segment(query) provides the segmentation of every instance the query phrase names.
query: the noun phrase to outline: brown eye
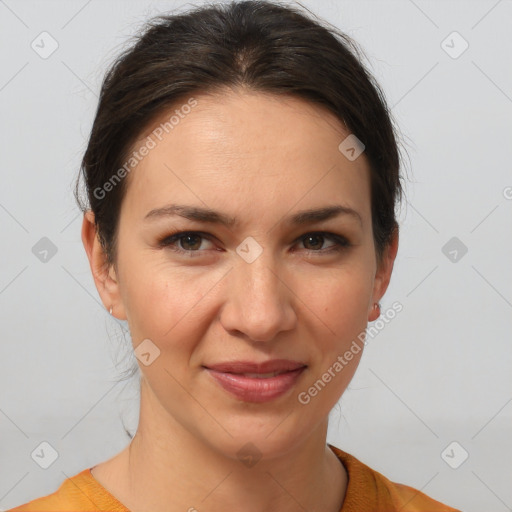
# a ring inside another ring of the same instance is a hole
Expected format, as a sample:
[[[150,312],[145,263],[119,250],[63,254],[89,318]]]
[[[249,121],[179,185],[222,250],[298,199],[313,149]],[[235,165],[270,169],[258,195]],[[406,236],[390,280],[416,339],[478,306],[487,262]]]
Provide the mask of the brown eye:
[[[312,253],[327,253],[333,251],[340,251],[349,247],[350,243],[345,237],[331,233],[318,232],[316,233],[309,233],[301,237],[300,241],[304,246],[306,250]],[[330,241],[331,245],[326,247],[322,247],[326,240]]]
[[[196,234],[189,234],[181,236],[179,239],[180,241],[180,246],[185,250],[195,250],[199,249],[201,245],[202,237]]]
[[[207,235],[201,232],[193,232],[181,231],[168,236],[167,236],[158,242],[159,247],[171,249],[177,253],[190,256],[200,256],[208,247],[208,243],[212,243]]]
[[[312,250],[321,249],[324,241],[324,237],[322,235],[318,234],[313,234],[311,235],[307,235],[303,240],[304,244],[306,248]]]

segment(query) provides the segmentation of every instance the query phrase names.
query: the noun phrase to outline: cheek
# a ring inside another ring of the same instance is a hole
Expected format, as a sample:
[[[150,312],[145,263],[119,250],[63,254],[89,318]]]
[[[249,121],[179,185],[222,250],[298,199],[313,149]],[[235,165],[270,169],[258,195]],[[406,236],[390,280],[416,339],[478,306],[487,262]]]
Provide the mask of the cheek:
[[[221,270],[206,273],[197,269],[174,266],[166,262],[152,260],[148,257],[137,259],[125,259],[124,268],[133,270],[124,273],[122,294],[127,311],[132,338],[135,343],[145,338],[154,339],[156,343],[166,343],[186,336],[193,339],[193,331],[198,330],[206,318],[205,309],[214,290],[216,282],[220,280],[225,272]]]
[[[372,295],[373,283],[370,267],[365,264],[361,258],[360,262],[337,270],[321,279],[309,280],[310,284],[315,283],[310,287],[308,308],[316,314],[321,321],[314,322],[319,328],[311,335],[315,345],[314,354],[314,362],[311,377],[308,381],[308,386],[316,386],[312,393],[326,387],[316,405],[324,412],[334,405],[346,388],[355,373],[364,349],[364,335],[368,320],[368,304]]]
[[[373,279],[370,270],[362,264],[344,267],[322,275],[303,276],[300,281],[301,292],[303,296],[308,298],[304,302],[312,312],[316,314],[322,321],[334,339],[333,343],[338,343],[350,336],[354,335],[355,331],[366,328],[368,313],[368,306],[373,290]]]
[[[353,266],[351,270],[333,272],[329,278],[314,281],[315,285],[310,288],[310,302],[306,305],[322,321],[316,321],[317,329],[311,336],[314,347],[311,371],[297,395],[298,402],[309,410],[314,417],[324,417],[333,408],[345,391],[356,371],[364,348],[364,335],[368,318],[368,304],[372,291],[372,282],[369,272],[361,267],[357,272]]]

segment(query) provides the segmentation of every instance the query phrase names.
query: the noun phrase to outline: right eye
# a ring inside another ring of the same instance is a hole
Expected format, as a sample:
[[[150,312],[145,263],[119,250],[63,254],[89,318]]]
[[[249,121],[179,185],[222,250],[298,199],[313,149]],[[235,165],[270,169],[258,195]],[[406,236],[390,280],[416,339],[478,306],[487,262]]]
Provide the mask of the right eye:
[[[208,237],[206,233],[191,231],[180,231],[167,236],[158,242],[159,247],[167,247],[180,254],[186,254],[192,256],[196,256],[198,255],[193,253],[199,253],[204,251],[199,250],[202,244],[200,239],[207,239]],[[181,244],[181,247],[176,246]]]

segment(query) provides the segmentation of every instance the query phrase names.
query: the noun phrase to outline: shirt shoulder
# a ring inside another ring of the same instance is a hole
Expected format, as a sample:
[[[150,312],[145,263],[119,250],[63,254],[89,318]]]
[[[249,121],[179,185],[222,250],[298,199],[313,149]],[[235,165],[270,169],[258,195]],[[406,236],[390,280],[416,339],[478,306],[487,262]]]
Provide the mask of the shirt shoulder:
[[[409,486],[391,481],[381,474],[366,465],[353,456],[330,444],[329,446],[344,466],[348,475],[348,483],[344,502],[340,512],[369,512],[377,510],[384,512],[460,512],[460,511],[433,499],[422,492]]]
[[[130,511],[95,480],[89,468],[69,478],[68,477],[54,493],[33,500],[6,511],[9,512],[98,512],[102,511],[115,512],[128,512]]]

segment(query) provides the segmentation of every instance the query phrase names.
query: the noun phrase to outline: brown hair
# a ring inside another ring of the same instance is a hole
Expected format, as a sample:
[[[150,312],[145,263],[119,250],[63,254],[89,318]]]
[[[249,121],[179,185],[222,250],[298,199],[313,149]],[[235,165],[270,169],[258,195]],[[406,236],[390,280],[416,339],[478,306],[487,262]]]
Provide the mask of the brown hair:
[[[240,86],[253,91],[296,96],[327,108],[337,116],[355,136],[363,142],[371,173],[371,203],[373,232],[378,262],[397,225],[394,208],[403,195],[399,170],[400,154],[392,118],[379,85],[361,63],[362,51],[352,39],[335,28],[302,13],[295,8],[261,0],[206,5],[181,14],[158,16],[149,21],[143,32],[135,37],[135,43],[123,52],[111,66],[105,76],[91,133],[75,188],[75,196],[82,212],[89,208],[94,212],[97,232],[107,257],[107,264],[116,264],[116,237],[121,204],[127,184],[125,179],[109,190],[107,199],[97,192],[125,162],[131,147],[150,123],[165,110],[193,94],[210,93]],[[85,205],[79,197],[80,175],[84,176],[89,206]]]

